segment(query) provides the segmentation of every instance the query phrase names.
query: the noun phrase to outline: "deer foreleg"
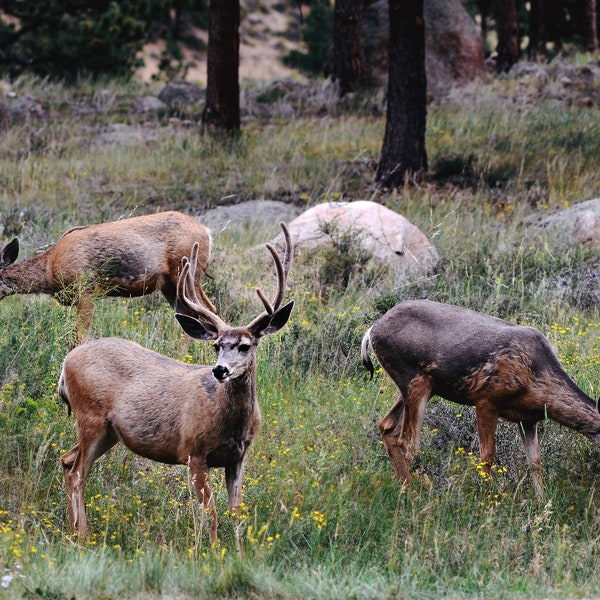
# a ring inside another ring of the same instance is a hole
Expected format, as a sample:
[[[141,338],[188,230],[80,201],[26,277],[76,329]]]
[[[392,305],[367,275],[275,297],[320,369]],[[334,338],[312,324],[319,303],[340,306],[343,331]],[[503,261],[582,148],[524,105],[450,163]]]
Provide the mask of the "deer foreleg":
[[[239,507],[242,501],[242,480],[244,465],[243,461],[241,461],[232,466],[227,466],[225,469],[225,475],[230,509],[236,511]]]
[[[410,481],[410,473],[404,449],[401,443],[402,423],[405,407],[401,394],[393,408],[389,411],[379,424],[379,428],[382,435],[384,444],[387,452],[394,467],[397,478],[403,483]]]
[[[544,496],[543,489],[541,456],[538,439],[537,430],[537,422],[521,422],[519,425],[519,430],[523,444],[530,472],[533,482],[535,492],[537,497],[541,499]]]
[[[90,328],[92,324],[94,308],[94,303],[92,295],[88,292],[81,291],[78,299],[76,303],[77,316],[76,333],[76,340],[78,345],[87,341]]]
[[[208,467],[191,458],[190,457],[189,464],[190,476],[198,498],[200,502],[208,512],[210,512],[212,521],[210,526],[209,533],[210,540],[212,544],[217,543],[217,531],[218,523],[216,507],[212,491],[210,480],[210,471]]]
[[[489,475],[491,471],[491,467],[494,462],[495,456],[495,440],[496,432],[499,416],[496,410],[484,403],[478,403],[476,407],[476,418],[478,435],[480,448],[481,464],[483,472]]]

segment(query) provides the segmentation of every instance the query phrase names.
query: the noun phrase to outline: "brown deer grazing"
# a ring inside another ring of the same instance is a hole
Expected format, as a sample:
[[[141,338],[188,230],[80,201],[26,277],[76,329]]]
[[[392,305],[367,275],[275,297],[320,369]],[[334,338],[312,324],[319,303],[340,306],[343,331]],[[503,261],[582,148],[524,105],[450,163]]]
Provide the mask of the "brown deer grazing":
[[[19,241],[16,237],[0,251],[0,299],[12,294],[33,293],[44,293],[55,295],[62,304],[76,306],[78,315],[77,338],[79,343],[86,338],[92,322],[94,296],[99,294],[130,297],[143,295],[160,290],[171,306],[175,307],[177,284],[182,258],[197,240],[200,246],[197,266],[202,274],[207,271],[210,256],[211,239],[209,230],[196,219],[178,212],[172,211],[99,224],[77,227],[68,231],[53,245],[38,256],[15,264],[19,250]],[[214,306],[203,296],[199,275],[195,282],[197,290],[214,313]]]
[[[495,434],[499,417],[518,424],[536,493],[542,496],[541,458],[537,435],[537,422],[548,417],[588,437],[595,445],[600,447],[600,417],[596,401],[584,393],[567,375],[546,338],[536,329],[511,323],[464,308],[423,300],[416,300],[399,303],[377,320],[362,338],[361,353],[363,363],[373,376],[374,368],[368,353],[371,348],[382,367],[398,386],[400,394],[396,403],[379,425],[387,451],[400,481],[409,481],[409,466],[413,456],[419,449],[419,436],[423,423],[426,402],[435,395],[460,404],[475,406],[481,459],[487,474],[495,458]]]
[[[293,301],[281,307],[292,256],[291,241],[286,227],[282,223],[287,243],[283,264],[274,247],[267,245],[276,265],[278,286],[274,301],[270,303],[261,290],[256,290],[266,310],[245,327],[230,327],[198,300],[193,284],[198,244],[194,245],[189,262],[185,259],[178,287],[179,301],[197,317],[177,313],[176,317],[186,333],[197,340],[214,340],[218,356],[215,367],[193,365],[181,363],[119,338],[103,338],[88,342],[72,350],[65,359],[58,386],[59,393],[76,415],[78,443],[61,457],[67,493],[70,525],[83,537],[86,532],[84,494],[86,479],[94,461],[119,441],[136,454],[163,463],[188,465],[198,498],[211,513],[210,540],[217,540],[217,515],[210,482],[210,469],[224,466],[230,508],[236,510],[241,502],[243,469],[248,449],[259,429],[261,418],[256,391],[256,352],[258,343],[263,336],[277,332],[288,322],[293,306]]]

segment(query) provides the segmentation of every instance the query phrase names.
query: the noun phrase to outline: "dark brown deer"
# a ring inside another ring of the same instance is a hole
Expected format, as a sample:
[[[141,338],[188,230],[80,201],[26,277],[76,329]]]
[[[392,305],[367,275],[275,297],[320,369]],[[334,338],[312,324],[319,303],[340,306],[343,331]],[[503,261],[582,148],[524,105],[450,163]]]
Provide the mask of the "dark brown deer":
[[[409,481],[409,466],[413,456],[418,450],[426,403],[434,394],[460,404],[475,406],[481,459],[488,475],[495,456],[495,434],[499,417],[518,424],[536,493],[542,496],[541,458],[537,434],[537,423],[548,417],[584,435],[600,448],[600,418],[596,401],[584,393],[567,375],[547,339],[536,329],[511,323],[464,308],[422,300],[399,303],[376,321],[363,337],[361,351],[363,364],[373,377],[374,368],[369,355],[370,347],[382,367],[399,388],[400,394],[396,404],[378,425],[399,481]]]
[[[88,342],[72,350],[65,359],[58,386],[59,393],[75,414],[77,422],[78,443],[61,457],[67,493],[70,525],[83,537],[87,531],[84,495],[87,476],[94,461],[120,441],[135,454],[163,463],[187,464],[198,498],[211,513],[210,540],[217,540],[217,515],[210,482],[210,470],[216,467],[224,467],[230,508],[237,510],[242,498],[242,474],[248,449],[259,429],[261,419],[256,390],[256,352],[258,343],[263,336],[277,332],[288,322],[293,306],[293,300],[281,307],[292,256],[291,241],[286,227],[282,224],[286,239],[286,249],[283,264],[276,250],[267,244],[276,266],[278,287],[272,303],[257,289],[266,311],[243,327],[230,327],[200,301],[193,285],[198,244],[194,245],[189,262],[185,260],[178,287],[179,302],[197,316],[175,315],[185,332],[197,340],[214,340],[218,356],[215,367],[193,365],[181,363],[119,338],[104,338]]]
[[[194,242],[199,242],[198,263],[198,277],[194,280],[198,292],[214,313],[214,307],[203,294],[200,281],[200,273],[206,273],[210,259],[211,239],[209,230],[196,219],[178,212],[171,211],[99,224],[77,227],[68,231],[53,245],[40,255],[15,264],[19,250],[19,241],[16,237],[0,251],[0,299],[12,294],[43,293],[54,295],[64,305],[75,304],[78,314],[77,341],[81,343],[86,337],[92,322],[94,297],[99,294],[128,297],[144,295],[160,290],[171,306],[175,307],[177,284],[183,256],[189,252]]]

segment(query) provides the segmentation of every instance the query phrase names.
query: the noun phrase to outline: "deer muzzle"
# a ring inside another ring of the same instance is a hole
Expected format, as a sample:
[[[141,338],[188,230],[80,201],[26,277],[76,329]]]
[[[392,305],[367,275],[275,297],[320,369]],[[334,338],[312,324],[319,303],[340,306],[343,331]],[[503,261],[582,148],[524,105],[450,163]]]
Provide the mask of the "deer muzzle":
[[[214,376],[218,381],[223,382],[227,380],[231,376],[228,368],[222,365],[216,365],[212,371]]]

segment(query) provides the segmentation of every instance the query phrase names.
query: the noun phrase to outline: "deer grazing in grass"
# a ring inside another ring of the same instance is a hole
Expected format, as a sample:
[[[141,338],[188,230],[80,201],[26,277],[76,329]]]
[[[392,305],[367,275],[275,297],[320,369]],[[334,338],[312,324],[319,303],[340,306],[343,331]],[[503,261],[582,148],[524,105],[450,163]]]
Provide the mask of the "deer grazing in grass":
[[[482,465],[489,475],[495,456],[495,434],[499,417],[518,424],[536,494],[542,496],[541,458],[537,434],[537,423],[547,417],[582,434],[600,448],[600,418],[597,402],[584,393],[567,375],[546,338],[535,328],[518,325],[464,308],[423,300],[416,300],[399,303],[377,320],[362,338],[361,353],[363,363],[373,376],[374,368],[369,355],[369,348],[373,351],[383,369],[398,386],[400,394],[396,403],[380,423],[379,427],[398,479],[403,482],[410,480],[409,466],[413,456],[418,450],[426,403],[434,394],[460,404],[475,406]]]
[[[83,537],[86,533],[84,494],[87,477],[94,461],[120,441],[133,452],[143,457],[168,464],[187,464],[199,500],[212,515],[210,538],[213,543],[217,540],[217,515],[210,482],[210,470],[216,467],[224,467],[230,507],[235,511],[241,503],[243,469],[248,449],[259,429],[261,417],[256,390],[256,347],[263,336],[277,332],[288,322],[293,306],[293,300],[281,307],[292,256],[291,240],[287,228],[282,224],[286,240],[286,248],[283,262],[275,249],[267,243],[277,271],[277,293],[271,303],[260,289],[256,289],[266,310],[244,327],[231,327],[205,306],[195,293],[194,280],[199,246],[195,243],[189,261],[185,258],[178,284],[178,301],[196,316],[175,313],[177,320],[188,335],[199,340],[213,340],[218,356],[215,367],[180,363],[121,338],[103,338],[88,342],[72,350],[65,359],[58,386],[58,392],[75,414],[78,432],[77,443],[61,457],[67,494],[70,525]]]
[[[20,242],[16,237],[0,251],[0,299],[12,294],[43,293],[54,295],[62,304],[76,306],[78,316],[77,341],[81,343],[86,337],[92,322],[94,297],[99,294],[128,297],[144,295],[160,290],[171,306],[175,308],[177,284],[182,258],[197,240],[199,244],[197,268],[205,274],[210,259],[211,239],[209,230],[196,219],[178,212],[172,211],[99,224],[77,227],[66,232],[55,244],[39,255],[16,264]],[[203,294],[199,274],[194,283],[197,290],[214,313],[214,307]]]

